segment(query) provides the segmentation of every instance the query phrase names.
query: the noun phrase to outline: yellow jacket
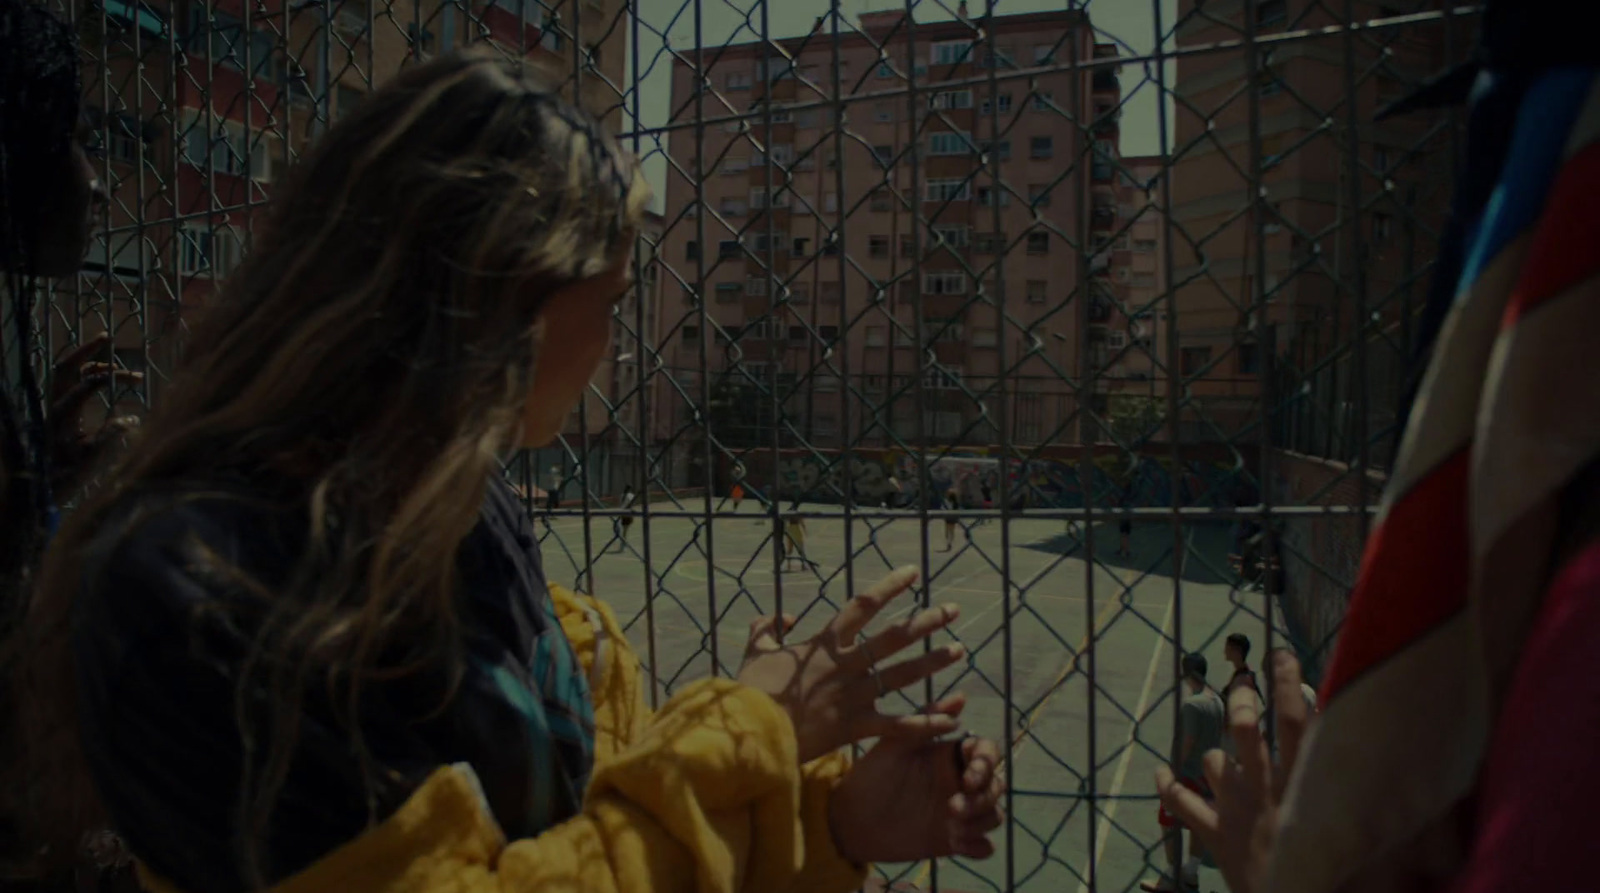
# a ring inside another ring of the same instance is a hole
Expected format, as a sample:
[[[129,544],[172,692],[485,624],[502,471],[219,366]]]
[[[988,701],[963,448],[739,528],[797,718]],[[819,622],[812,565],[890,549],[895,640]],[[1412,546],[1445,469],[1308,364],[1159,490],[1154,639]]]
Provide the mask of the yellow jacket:
[[[466,765],[439,768],[390,818],[275,887],[273,893],[485,893],[498,890],[549,893],[737,893],[840,893],[860,887],[867,868],[844,861],[833,845],[826,817],[827,799],[848,764],[843,751],[799,767],[794,731],[784,711],[766,695],[724,679],[703,680],[686,687],[653,714],[642,698],[638,663],[611,611],[597,600],[550,585],[561,625],[590,677],[597,726],[596,765],[581,814],[534,838],[506,842]],[[153,893],[181,893],[140,866],[140,881]]]

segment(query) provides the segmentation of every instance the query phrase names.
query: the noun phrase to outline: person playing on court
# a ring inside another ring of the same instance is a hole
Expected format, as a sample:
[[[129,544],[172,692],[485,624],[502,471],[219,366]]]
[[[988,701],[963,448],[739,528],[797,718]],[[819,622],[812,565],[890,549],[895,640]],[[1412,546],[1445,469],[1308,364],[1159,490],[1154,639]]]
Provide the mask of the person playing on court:
[[[959,696],[907,716],[879,713],[880,698],[958,662],[954,645],[885,664],[958,616],[949,606],[921,612],[863,639],[865,625],[916,578],[904,570],[848,603],[817,636],[781,636],[788,618],[758,620],[737,674],[686,684],[654,710],[644,701],[638,660],[606,605],[546,581],[526,510],[501,473],[504,454],[555,440],[612,342],[611,322],[649,195],[637,165],[595,121],[516,61],[476,51],[451,53],[403,70],[325,133],[275,196],[250,252],[194,330],[162,400],[138,440],[52,540],[22,638],[9,644],[26,694],[15,722],[31,746],[4,766],[8,791],[25,793],[32,852],[72,854],[86,821],[103,814],[125,836],[146,888],[167,891],[524,891],[857,890],[872,862],[989,856],[1002,786],[993,742],[940,740],[958,727]],[[843,748],[869,737],[879,742],[852,766]]]
[[[899,503],[903,494],[903,487],[899,478],[892,474],[887,477],[887,490],[884,495],[884,509],[894,509]]]
[[[792,508],[785,520],[785,528],[784,571],[792,570],[792,562],[797,559],[802,569],[813,566],[805,554],[806,526],[805,518]]]
[[[1124,558],[1132,558],[1133,554],[1131,549],[1132,519],[1124,516],[1118,523],[1119,539],[1119,547],[1118,556]]]
[[[1237,688],[1243,687],[1251,690],[1265,703],[1256,675],[1247,663],[1251,645],[1248,635],[1236,632],[1228,635],[1225,641],[1224,652],[1225,658],[1233,669],[1232,676],[1222,692],[1224,700]]]
[[[561,491],[566,483],[559,466],[552,466],[549,471],[549,486],[546,491],[546,500],[545,505],[547,524],[560,504],[561,498]]]
[[[1225,727],[1224,701],[1207,683],[1208,662],[1200,653],[1188,653],[1181,660],[1183,676],[1181,684],[1187,693],[1179,707],[1179,722],[1174,738],[1173,751],[1176,758],[1171,767],[1179,783],[1208,800],[1211,796],[1201,760],[1207,752],[1221,746]],[[1163,830],[1163,843],[1167,865],[1181,877],[1183,890],[1198,889],[1198,873],[1201,862],[1199,839],[1190,831],[1190,860],[1184,861],[1183,825],[1163,804],[1158,810],[1158,824]],[[1180,890],[1171,873],[1165,873],[1160,879],[1141,881],[1141,889],[1153,893],[1167,893]]]
[[[630,511],[636,498],[632,483],[626,485],[619,503],[619,509],[630,513],[622,515],[616,519],[614,534],[618,539],[617,551],[624,551],[626,547],[627,537],[634,520],[633,516]]]
[[[945,548],[940,551],[947,552],[952,551],[955,531],[959,520],[955,514],[945,516],[944,524]],[[945,493],[944,502],[947,509],[953,511],[959,507],[960,501],[956,489],[952,488]],[[970,541],[970,532],[967,537]]]
[[[737,513],[744,498],[745,494],[742,483],[736,481],[733,485],[729,495],[732,505],[733,511]]]

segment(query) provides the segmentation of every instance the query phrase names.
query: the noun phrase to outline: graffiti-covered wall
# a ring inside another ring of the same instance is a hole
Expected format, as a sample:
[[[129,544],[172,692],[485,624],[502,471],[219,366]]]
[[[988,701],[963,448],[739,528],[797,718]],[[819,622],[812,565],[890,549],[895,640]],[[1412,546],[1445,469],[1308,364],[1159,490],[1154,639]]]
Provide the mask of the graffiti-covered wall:
[[[798,500],[815,503],[841,503],[850,495],[859,504],[881,504],[887,499],[906,505],[922,504],[920,493],[926,483],[930,507],[945,507],[952,492],[961,506],[981,506],[985,491],[998,502],[1002,473],[1008,477],[1006,489],[1013,508],[1078,508],[1091,504],[1095,506],[1168,507],[1176,500],[1183,506],[1223,506],[1253,503],[1257,490],[1242,458],[1210,457],[1183,460],[1176,475],[1171,456],[1132,454],[1117,450],[1083,451],[1054,457],[1003,461],[983,448],[946,451],[928,459],[897,449],[863,449],[848,453],[800,450],[760,453],[741,463],[726,461],[719,474],[724,493],[736,477],[748,488],[780,501]]]

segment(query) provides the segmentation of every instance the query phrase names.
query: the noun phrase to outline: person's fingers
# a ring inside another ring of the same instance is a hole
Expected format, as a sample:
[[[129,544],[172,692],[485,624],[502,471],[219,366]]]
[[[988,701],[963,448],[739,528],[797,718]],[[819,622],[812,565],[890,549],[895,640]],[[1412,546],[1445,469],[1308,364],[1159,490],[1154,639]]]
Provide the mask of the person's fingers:
[[[885,742],[902,748],[910,748],[931,742],[948,733],[952,729],[944,723],[931,723],[902,731],[892,731],[884,735]],[[943,717],[959,729],[960,716],[966,706],[966,697],[960,693],[922,707],[915,716]]]
[[[986,782],[976,790],[964,790],[952,796],[947,804],[955,817],[966,819],[975,819],[994,811],[997,807],[1006,790],[1005,783],[991,772]]]
[[[794,615],[784,614],[781,618],[765,615],[756,618],[750,623],[746,654],[760,653],[773,650],[779,647],[778,639],[780,624],[783,632],[788,632],[796,622]]]
[[[995,853],[995,844],[984,834],[963,834],[952,841],[953,855],[971,859],[987,859]]]
[[[962,789],[970,793],[975,793],[983,790],[991,784],[999,784],[1004,790],[1004,782],[997,771],[1001,760],[1000,745],[993,740],[977,737],[969,737],[960,742],[965,769],[962,778]]]
[[[1214,850],[1213,846],[1219,827],[1218,815],[1200,795],[1181,784],[1167,767],[1159,767],[1156,771],[1157,790],[1163,805],[1187,827],[1201,835],[1203,841]]]
[[[912,614],[873,635],[852,651],[852,657],[864,661],[882,660],[950,625],[960,616],[959,607],[952,602]]]
[[[1269,759],[1261,733],[1260,724],[1260,702],[1254,689],[1248,686],[1238,686],[1230,693],[1227,704],[1229,733],[1235,745],[1234,751],[1244,771],[1252,777],[1267,771]]]
[[[1272,666],[1272,692],[1275,704],[1275,732],[1278,745],[1280,779],[1286,780],[1296,766],[1308,720],[1308,710],[1301,688],[1303,681],[1299,663],[1292,653],[1283,650],[1274,654]]]
[[[101,334],[85,341],[58,356],[53,365],[53,379],[62,386],[69,386],[75,383],[82,367],[97,353],[106,349],[111,340],[109,335]]]
[[[830,625],[830,630],[840,646],[851,646],[865,627],[883,608],[888,602],[908,590],[917,578],[918,574],[915,568],[901,568],[891,573],[864,593],[854,598],[843,608]]]
[[[890,665],[878,671],[878,683],[873,683],[869,678],[864,684],[881,686],[882,692],[895,691],[917,683],[960,661],[966,655],[965,646],[955,643],[931,650],[923,654]]]
[[[858,741],[874,737],[895,739],[895,744],[906,743],[918,740],[931,740],[960,730],[959,718],[943,714],[921,713],[897,716],[874,713],[863,716],[853,724],[853,740]]]
[[[132,384],[143,380],[143,373],[127,370],[116,370],[109,372],[101,372],[82,377],[76,384],[66,390],[52,403],[51,410],[54,418],[62,419],[74,417],[94,394],[112,384]]]

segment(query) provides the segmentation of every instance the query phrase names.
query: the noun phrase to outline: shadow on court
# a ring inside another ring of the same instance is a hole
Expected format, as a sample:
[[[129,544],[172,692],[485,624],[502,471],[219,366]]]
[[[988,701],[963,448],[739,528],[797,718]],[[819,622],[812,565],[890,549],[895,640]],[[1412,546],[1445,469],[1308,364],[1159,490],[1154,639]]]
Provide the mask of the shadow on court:
[[[1233,548],[1234,534],[1232,525],[1226,522],[1184,521],[1182,531],[1185,546],[1181,563],[1173,561],[1177,550],[1172,524],[1168,522],[1133,521],[1130,538],[1131,557],[1119,555],[1120,541],[1119,523],[1115,520],[1098,522],[1092,528],[1093,552],[1096,561],[1108,567],[1146,574],[1172,577],[1175,565],[1181,566],[1183,581],[1202,584],[1232,586],[1239,582],[1228,564],[1228,556]],[[1079,526],[1076,531],[1063,530],[1053,537],[1027,544],[1024,548],[1085,558],[1088,551]]]

